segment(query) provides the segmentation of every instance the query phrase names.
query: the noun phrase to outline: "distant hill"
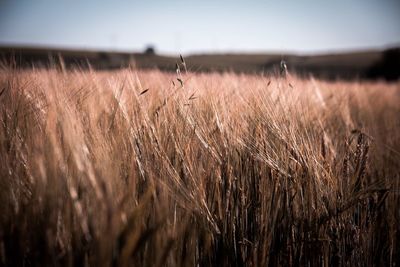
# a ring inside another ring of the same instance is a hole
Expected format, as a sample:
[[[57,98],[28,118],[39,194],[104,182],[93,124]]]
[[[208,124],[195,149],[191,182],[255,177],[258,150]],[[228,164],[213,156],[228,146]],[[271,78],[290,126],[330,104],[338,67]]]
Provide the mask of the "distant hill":
[[[175,63],[179,61],[179,57],[164,56],[153,53],[129,53],[98,51],[71,50],[25,47],[0,47],[0,59],[4,62],[12,62],[21,67],[48,67],[55,64],[59,65],[61,61],[67,68],[75,67],[86,68],[90,65],[94,69],[110,69],[124,67],[131,65],[141,68],[156,68],[166,71],[175,71]],[[385,78],[389,80],[395,80],[399,78],[399,63],[400,48],[383,51],[369,51],[316,55],[286,55],[282,58],[286,61],[289,70],[303,76],[311,75],[325,79]],[[206,71],[230,71],[244,73],[275,73],[282,55],[272,54],[202,54],[200,55],[190,55],[185,57],[189,69],[197,72]]]

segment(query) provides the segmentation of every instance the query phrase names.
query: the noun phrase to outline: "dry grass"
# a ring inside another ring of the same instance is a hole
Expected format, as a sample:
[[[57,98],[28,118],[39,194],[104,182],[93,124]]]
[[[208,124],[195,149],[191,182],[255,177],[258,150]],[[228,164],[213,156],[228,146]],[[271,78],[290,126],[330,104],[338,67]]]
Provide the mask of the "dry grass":
[[[291,78],[290,82],[278,78],[228,74],[195,74],[180,71],[175,75],[154,71],[143,72],[129,69],[110,72],[46,70],[19,70],[4,67],[0,73],[0,263],[6,266],[211,266],[343,266],[400,265],[400,152],[400,84],[326,82]]]

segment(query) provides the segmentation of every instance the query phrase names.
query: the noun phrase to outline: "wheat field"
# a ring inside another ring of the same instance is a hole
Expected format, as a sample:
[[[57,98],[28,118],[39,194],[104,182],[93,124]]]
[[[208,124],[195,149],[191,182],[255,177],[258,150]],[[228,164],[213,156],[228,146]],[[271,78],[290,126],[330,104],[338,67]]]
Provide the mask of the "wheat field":
[[[275,76],[184,72],[172,73],[130,68],[112,71],[53,68],[47,69],[21,69],[3,66],[0,71],[0,263],[4,266],[399,266],[400,257],[400,83],[355,81],[351,82],[327,82],[311,78],[302,79],[292,75],[286,79]]]

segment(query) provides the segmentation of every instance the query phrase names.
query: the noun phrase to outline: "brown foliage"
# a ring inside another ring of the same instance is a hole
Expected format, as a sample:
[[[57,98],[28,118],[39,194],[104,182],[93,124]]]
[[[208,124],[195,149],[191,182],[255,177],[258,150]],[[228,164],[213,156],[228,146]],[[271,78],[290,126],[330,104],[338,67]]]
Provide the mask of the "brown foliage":
[[[140,71],[129,69],[111,72],[48,70],[20,70],[5,68],[0,71],[0,184],[0,263],[7,266],[58,266],[211,266],[336,266],[400,265],[400,217],[399,183],[400,179],[400,84],[325,82],[292,78],[290,82],[279,78],[229,74],[209,74],[179,73],[179,84],[171,83],[175,76],[157,71]]]

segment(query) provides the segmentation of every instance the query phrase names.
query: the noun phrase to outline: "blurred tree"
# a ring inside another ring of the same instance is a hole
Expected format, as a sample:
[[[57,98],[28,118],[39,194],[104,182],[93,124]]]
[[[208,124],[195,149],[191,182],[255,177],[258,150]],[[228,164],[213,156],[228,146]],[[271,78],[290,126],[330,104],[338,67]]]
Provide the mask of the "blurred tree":
[[[383,78],[390,81],[396,80],[400,78],[400,48],[393,48],[395,49],[390,49],[383,52],[382,59],[375,64],[369,69],[367,73],[367,77],[375,79],[378,78]]]
[[[144,53],[147,55],[154,55],[156,54],[154,46],[150,45],[148,45],[145,50]]]

